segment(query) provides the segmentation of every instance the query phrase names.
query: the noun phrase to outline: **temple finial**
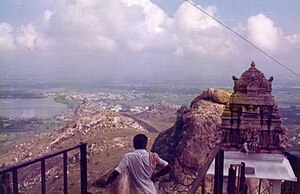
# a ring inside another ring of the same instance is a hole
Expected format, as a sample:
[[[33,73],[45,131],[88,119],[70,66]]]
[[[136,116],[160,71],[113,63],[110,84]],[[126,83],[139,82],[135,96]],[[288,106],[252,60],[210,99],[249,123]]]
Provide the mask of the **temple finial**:
[[[255,67],[256,63],[255,65],[254,61],[251,62],[251,67]]]

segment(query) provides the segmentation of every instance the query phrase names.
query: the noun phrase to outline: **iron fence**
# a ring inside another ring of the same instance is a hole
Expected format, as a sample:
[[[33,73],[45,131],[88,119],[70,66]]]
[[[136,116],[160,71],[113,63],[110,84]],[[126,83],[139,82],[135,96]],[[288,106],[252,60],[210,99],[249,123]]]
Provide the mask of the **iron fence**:
[[[8,173],[12,173],[12,177],[13,183],[12,192],[13,194],[17,194],[19,193],[18,188],[18,173],[19,169],[38,163],[40,163],[41,167],[41,193],[44,194],[46,193],[46,163],[45,163],[47,159],[52,158],[59,155],[63,155],[63,182],[64,188],[63,190],[64,194],[68,194],[68,175],[67,171],[68,167],[68,152],[76,149],[80,149],[80,172],[81,192],[82,194],[86,194],[87,192],[87,166],[86,147],[86,143],[82,143],[80,144],[70,148],[66,149],[50,154],[46,155],[30,161],[26,162],[10,167],[1,170],[0,172],[0,176],[5,175]]]

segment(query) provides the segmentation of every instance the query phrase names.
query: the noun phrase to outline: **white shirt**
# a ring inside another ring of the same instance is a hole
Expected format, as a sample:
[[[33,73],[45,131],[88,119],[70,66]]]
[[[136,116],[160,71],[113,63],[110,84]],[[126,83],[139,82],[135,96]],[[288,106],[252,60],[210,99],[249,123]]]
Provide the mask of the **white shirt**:
[[[126,154],[125,155],[119,164],[119,165],[114,169],[120,173],[124,172],[127,168],[130,179],[130,188],[132,189],[131,193],[146,194],[157,194],[157,191],[154,184],[151,179],[150,179],[155,170],[157,165],[161,166],[162,167],[166,167],[169,163],[160,158],[157,164],[151,164],[149,158],[149,153],[144,149],[138,149],[134,151]]]

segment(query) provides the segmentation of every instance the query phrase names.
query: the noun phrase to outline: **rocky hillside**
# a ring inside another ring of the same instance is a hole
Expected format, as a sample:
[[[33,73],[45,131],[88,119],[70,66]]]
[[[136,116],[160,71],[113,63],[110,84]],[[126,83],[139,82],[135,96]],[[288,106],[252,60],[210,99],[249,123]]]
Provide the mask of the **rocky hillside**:
[[[174,123],[176,120],[176,112],[180,107],[181,106],[171,103],[169,103],[163,100],[161,100],[161,101],[155,104],[149,106],[149,108],[145,111],[134,116],[136,117],[145,120],[150,120],[156,122]]]
[[[66,124],[48,133],[44,133],[32,139],[24,141],[20,143],[4,147],[0,149],[1,156],[0,161],[0,165],[10,166],[22,162],[28,161],[43,155],[74,146],[82,142],[87,143],[88,173],[88,183],[89,185],[98,178],[101,174],[105,173],[114,167],[125,153],[132,149],[132,140],[133,136],[139,133],[147,133],[152,142],[158,133],[150,133],[136,121],[132,118],[127,117],[120,114],[103,109],[98,109],[92,102],[84,101],[84,103],[69,113],[60,117],[66,120]],[[63,187],[62,180],[62,164],[62,157],[56,157],[51,160],[46,161],[47,184],[52,186],[47,187],[48,193],[57,193],[62,192]],[[20,171],[19,177],[20,187],[20,191],[24,191],[36,193],[40,192],[40,177],[39,164]],[[68,154],[69,160],[68,172],[70,173],[69,184],[69,193],[77,193],[80,189],[79,178],[79,151],[73,151]]]
[[[174,174],[163,181],[159,183],[160,190],[169,193],[174,191],[181,192],[188,190],[196,176],[196,172],[205,162],[207,157],[215,146],[221,141],[218,133],[216,127],[221,121],[220,116],[223,110],[224,105],[215,102],[214,96],[209,98],[197,97],[192,103],[190,107],[185,107],[170,109],[176,120],[174,126],[159,134],[155,133],[150,133],[132,117],[109,111],[98,107],[92,102],[85,100],[83,104],[67,114],[60,117],[65,120],[67,124],[49,133],[44,133],[32,139],[0,149],[1,156],[0,163],[9,166],[17,163],[24,162],[45,154],[50,153],[76,145],[82,142],[87,143],[88,175],[88,183],[89,185],[97,179],[107,174],[120,160],[124,154],[132,149],[132,137],[138,133],[146,133],[150,138],[149,146],[157,138],[151,150],[158,153],[162,157],[174,165],[175,169]],[[47,187],[48,193],[61,193],[63,188],[62,179],[62,157],[57,157],[46,162]],[[20,191],[26,191],[32,193],[36,193],[40,192],[40,182],[39,165],[20,171],[19,175]],[[79,153],[75,151],[68,153],[69,193],[78,193],[80,185],[78,180],[79,174]],[[150,108],[155,114],[161,112],[161,115],[157,114],[156,117],[162,117],[163,107],[166,103],[161,102],[159,106],[154,106]],[[105,191],[89,187],[89,191],[96,193],[101,193]]]

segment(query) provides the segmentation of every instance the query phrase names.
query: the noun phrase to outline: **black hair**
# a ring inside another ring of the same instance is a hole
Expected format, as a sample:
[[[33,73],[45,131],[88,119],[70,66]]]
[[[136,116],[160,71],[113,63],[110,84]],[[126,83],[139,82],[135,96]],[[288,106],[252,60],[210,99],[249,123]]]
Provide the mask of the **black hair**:
[[[133,144],[135,149],[146,149],[148,138],[146,135],[142,134],[137,134],[139,135],[134,136],[133,140]]]

